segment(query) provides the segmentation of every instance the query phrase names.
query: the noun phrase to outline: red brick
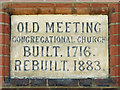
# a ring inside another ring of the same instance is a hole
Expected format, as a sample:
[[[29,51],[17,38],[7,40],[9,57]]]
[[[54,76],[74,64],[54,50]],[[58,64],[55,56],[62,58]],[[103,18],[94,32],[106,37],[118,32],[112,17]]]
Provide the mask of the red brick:
[[[2,65],[0,68],[0,76],[4,76],[4,67]]]
[[[0,55],[3,55],[4,46],[0,46]]]
[[[38,9],[34,8],[13,8],[15,9],[11,9],[11,14],[18,15],[31,15],[38,14]]]
[[[0,35],[0,44],[1,44],[5,43],[5,35]]]
[[[10,23],[10,19],[9,14],[5,14],[4,18],[5,16],[4,21],[4,23],[8,23],[9,24]]]
[[[4,57],[4,65],[10,67],[10,57]]]
[[[10,26],[8,25],[4,25],[4,30],[3,30],[5,34],[10,34]]]
[[[8,25],[0,25],[0,33],[9,34],[10,34],[10,26]]]
[[[6,45],[10,45],[10,36],[6,35],[5,36],[5,43]]]
[[[120,67],[111,67],[110,70],[110,76],[120,76]]]
[[[15,8],[30,8],[30,6],[31,8],[31,4],[25,3],[15,3],[10,5],[12,6],[10,7]],[[36,8],[36,4],[35,4],[33,5],[32,6],[34,8]]]
[[[0,35],[0,44],[10,45],[8,44],[10,44],[10,36],[6,35]]]
[[[120,65],[120,56],[112,56],[114,57],[110,57],[110,66]]]
[[[111,36],[110,37],[110,45],[120,44],[120,35],[113,35]]]
[[[91,12],[91,14],[100,14],[107,15],[108,13],[108,7],[92,7]]]
[[[38,14],[54,14],[54,12],[55,12],[53,7],[46,8],[48,7],[44,8],[46,7],[41,7],[40,9],[39,7]]]
[[[56,9],[55,13],[58,14],[72,14],[72,4],[56,4]]]
[[[110,17],[110,23],[115,23],[118,22],[116,23],[120,22],[120,14],[111,14]]]
[[[56,8],[56,9],[55,13],[58,14],[72,14],[72,8]]]
[[[4,53],[2,54],[6,55],[10,55],[10,46],[4,46]]]
[[[31,8],[29,9],[33,8],[46,7],[54,7],[54,4],[50,3],[15,3],[10,6],[13,8]]]
[[[118,4],[110,3],[110,12],[120,12],[120,4]]]
[[[75,8],[73,13],[76,14],[90,14],[90,8]]]
[[[1,56],[0,57],[0,67],[1,65],[4,66],[2,65],[9,66],[10,66],[10,58],[9,57]]]
[[[0,19],[1,17],[0,22],[9,23],[9,15],[7,14],[0,14]]]
[[[115,55],[119,55],[120,53],[120,46],[113,46],[111,47],[110,48],[110,56]]]
[[[102,15],[107,14],[108,14],[108,4],[101,4],[93,3],[92,5],[91,14],[104,14]]]
[[[5,76],[9,76],[10,74],[10,68],[9,67],[5,67],[5,72],[4,70]]]
[[[75,4],[74,5],[74,14],[90,14],[90,4],[87,4],[83,3],[85,4],[81,3],[77,3]]]
[[[120,34],[120,29],[119,31],[120,25],[110,25],[110,34]]]
[[[120,77],[112,77],[115,83],[114,82],[114,86],[120,86]]]
[[[54,4],[52,3],[40,3],[36,6],[39,7],[54,7]]]
[[[4,22],[4,14],[0,14],[0,22]]]
[[[4,33],[5,31],[4,30],[4,26],[2,25],[0,25],[0,33]]]
[[[85,7],[88,8],[86,7],[90,8],[90,4],[88,3],[75,3],[74,5],[75,9],[77,7],[83,8],[81,7]]]
[[[0,55],[10,55],[10,50],[9,46],[0,46]]]
[[[3,56],[2,56],[0,56],[0,66],[3,65],[4,65],[4,61],[5,63],[4,58]]]
[[[30,7],[32,8],[17,8],[11,9],[8,11],[12,14],[17,15],[30,15],[43,14],[54,14],[54,7],[52,6],[53,7],[45,6],[39,6],[36,8],[32,7],[34,8]]]
[[[92,3],[92,7],[108,7],[108,4],[104,4],[100,3],[102,4]]]
[[[56,4],[56,7],[60,7],[65,8],[67,7],[72,8],[72,4]]]

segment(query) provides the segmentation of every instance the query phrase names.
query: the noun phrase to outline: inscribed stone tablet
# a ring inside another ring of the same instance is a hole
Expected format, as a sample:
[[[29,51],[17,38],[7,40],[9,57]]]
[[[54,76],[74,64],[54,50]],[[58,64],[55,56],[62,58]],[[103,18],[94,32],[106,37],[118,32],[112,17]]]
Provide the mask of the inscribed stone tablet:
[[[108,57],[108,16],[106,15],[12,15],[11,18],[11,46],[10,50],[11,54],[10,58],[11,62],[11,78],[64,78],[76,79],[85,78],[107,78],[109,74]]]

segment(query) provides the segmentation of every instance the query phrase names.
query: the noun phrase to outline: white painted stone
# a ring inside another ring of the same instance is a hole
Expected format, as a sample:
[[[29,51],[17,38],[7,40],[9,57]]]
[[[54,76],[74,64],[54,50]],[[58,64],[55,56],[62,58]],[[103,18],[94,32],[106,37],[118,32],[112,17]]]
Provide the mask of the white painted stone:
[[[10,72],[11,74],[11,78],[68,78],[72,79],[87,78],[107,78],[109,75],[109,71],[108,50],[108,16],[106,15],[12,15],[11,18],[11,48],[10,50],[11,54],[10,58],[11,62],[11,68]],[[62,41],[61,42],[57,41],[56,42],[54,41],[56,37],[64,38],[65,36],[66,42]],[[83,40],[83,43],[81,40],[82,37],[88,38],[92,38],[91,42],[88,42]],[[43,68],[45,69],[45,60],[47,63],[47,69],[42,71],[42,60],[43,62]],[[37,54],[37,46],[39,51],[37,56],[33,56],[33,47],[35,50],[35,55]],[[51,30],[53,24],[51,23],[54,23],[54,32],[51,31],[49,27],[51,26]],[[46,24],[48,21],[48,32],[46,32]],[[33,27],[33,23],[34,22],[38,22],[39,30],[36,24],[37,23],[35,23]],[[57,46],[58,46],[57,51],[57,55],[56,57],[55,48]],[[47,55],[47,47],[49,47],[48,50],[48,55],[52,55],[49,58]],[[89,28],[91,27],[91,22],[92,24],[92,34]],[[23,38],[24,35],[25,40],[21,39],[18,40],[17,38]],[[87,30],[87,23],[89,24],[88,29],[88,33]],[[34,26],[34,30],[39,32],[34,33],[33,31]],[[78,23],[76,28],[75,22],[79,22]],[[28,45],[30,49],[30,53],[28,53],[28,50],[29,52]],[[33,60],[36,60],[34,64],[34,67],[33,64]],[[42,47],[44,47],[44,49],[42,53],[42,51]],[[38,67],[36,62],[39,62]],[[20,69],[17,65],[20,64]],[[23,27],[22,29],[22,24],[20,23],[23,23]],[[26,27],[28,31],[27,33],[26,31]],[[75,32],[75,31],[77,27],[77,32]],[[46,38],[48,38],[48,41],[46,41]],[[31,52],[31,55],[27,57],[28,56]],[[28,24],[28,27],[25,26]],[[69,51],[69,56],[68,53],[68,49]],[[55,70],[55,66],[56,64],[56,68]],[[32,38],[33,40],[29,39]],[[73,41],[70,40],[72,39]],[[26,56],[23,55],[25,54]],[[20,61],[15,61],[18,60]],[[52,63],[51,65],[49,64]],[[67,23],[67,27],[66,26]],[[67,32],[66,29],[67,28]],[[43,57],[42,54],[43,53]]]

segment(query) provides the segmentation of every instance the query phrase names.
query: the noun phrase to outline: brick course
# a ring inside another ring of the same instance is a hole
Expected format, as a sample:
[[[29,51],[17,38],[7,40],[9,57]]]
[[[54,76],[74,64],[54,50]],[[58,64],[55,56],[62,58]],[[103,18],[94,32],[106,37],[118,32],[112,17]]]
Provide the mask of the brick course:
[[[110,60],[110,66],[120,65],[120,56],[114,56],[110,57],[111,62]]]

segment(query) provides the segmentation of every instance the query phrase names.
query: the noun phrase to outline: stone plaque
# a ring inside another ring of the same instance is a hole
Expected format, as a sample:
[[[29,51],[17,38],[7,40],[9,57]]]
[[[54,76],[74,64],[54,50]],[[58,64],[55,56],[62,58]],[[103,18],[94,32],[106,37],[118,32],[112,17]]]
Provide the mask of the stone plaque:
[[[10,72],[11,74],[11,78],[53,78],[57,79],[61,78],[62,79],[67,78],[71,79],[90,78],[107,78],[109,75],[108,49],[108,16],[106,15],[12,15],[11,18],[11,47],[10,52],[11,68]]]

